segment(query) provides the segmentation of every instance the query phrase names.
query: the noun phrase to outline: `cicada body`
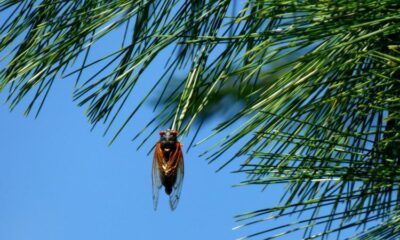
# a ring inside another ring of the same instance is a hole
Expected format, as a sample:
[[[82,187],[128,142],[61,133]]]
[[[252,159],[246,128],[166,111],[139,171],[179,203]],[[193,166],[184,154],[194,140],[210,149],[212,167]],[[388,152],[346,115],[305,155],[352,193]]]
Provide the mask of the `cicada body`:
[[[152,168],[153,201],[155,211],[157,209],[159,190],[163,185],[167,195],[169,195],[169,201],[171,210],[174,210],[177,206],[180,196],[184,174],[184,167],[183,156],[180,143],[177,139],[177,131],[172,130],[160,131],[160,139],[157,143],[155,149]]]

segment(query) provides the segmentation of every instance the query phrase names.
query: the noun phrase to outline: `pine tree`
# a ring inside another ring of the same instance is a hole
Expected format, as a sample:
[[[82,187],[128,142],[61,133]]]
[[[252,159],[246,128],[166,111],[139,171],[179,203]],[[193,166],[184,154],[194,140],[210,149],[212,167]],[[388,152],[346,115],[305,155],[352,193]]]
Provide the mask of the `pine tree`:
[[[257,210],[236,216],[245,226],[294,215],[299,220],[277,227],[269,227],[248,237],[267,239],[282,237],[296,231],[303,231],[305,239],[326,239],[340,234],[343,230],[361,227],[354,239],[399,239],[400,127],[400,5],[398,0],[329,1],[291,0],[256,0],[244,2],[223,0],[105,1],[98,0],[70,1],[27,0],[23,1],[0,0],[1,19],[0,24],[0,91],[8,90],[7,100],[12,110],[23,100],[28,101],[26,115],[33,111],[38,114],[54,82],[64,77],[76,77],[74,97],[80,106],[86,107],[89,121],[94,125],[104,121],[108,131],[123,108],[133,109],[112,137],[112,142],[130,121],[139,108],[161,89],[156,108],[156,117],[147,127],[154,126],[149,135],[160,127],[167,125],[180,131],[183,135],[214,112],[215,106],[228,104],[222,100],[230,95],[230,101],[243,103],[232,116],[224,118],[210,137],[221,137],[220,144],[208,152],[209,161],[225,159],[224,166],[241,157],[245,161],[236,168],[249,177],[240,185],[255,185],[286,184],[287,191],[279,206]],[[153,88],[142,98],[133,103],[126,100],[134,94],[140,76],[160,54],[172,48],[173,52],[167,62],[162,76],[151,83]],[[121,40],[110,53],[90,62],[93,48],[107,36],[120,32]],[[98,66],[97,74],[83,77],[86,70]],[[238,151],[233,157],[223,153],[234,146]],[[185,78],[175,78],[175,72],[188,70]],[[244,122],[240,127],[232,129],[233,124]]]

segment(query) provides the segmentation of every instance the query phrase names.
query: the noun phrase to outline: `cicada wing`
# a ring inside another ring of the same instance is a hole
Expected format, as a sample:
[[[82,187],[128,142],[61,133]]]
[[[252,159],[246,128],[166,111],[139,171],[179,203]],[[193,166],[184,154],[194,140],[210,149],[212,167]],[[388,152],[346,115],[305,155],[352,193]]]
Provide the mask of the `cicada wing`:
[[[183,183],[184,173],[184,165],[183,154],[181,148],[181,144],[177,142],[176,154],[175,152],[174,157],[176,157],[176,180],[174,185],[173,186],[171,194],[169,196],[169,201],[171,210],[175,210],[177,206],[179,201]]]
[[[161,157],[162,160],[162,152],[160,156],[160,145],[161,144],[157,143],[155,149],[154,158],[153,156],[152,173],[152,181],[153,201],[153,206],[155,211],[157,208],[159,195],[159,191],[162,186],[160,174],[160,167],[159,162]]]

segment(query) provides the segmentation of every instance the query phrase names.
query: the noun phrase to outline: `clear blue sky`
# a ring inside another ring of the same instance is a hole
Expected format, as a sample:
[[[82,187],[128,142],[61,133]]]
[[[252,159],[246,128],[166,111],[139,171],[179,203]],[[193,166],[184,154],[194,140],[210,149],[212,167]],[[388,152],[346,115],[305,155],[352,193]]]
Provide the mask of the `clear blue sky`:
[[[159,203],[159,209],[155,212],[152,207],[151,184],[151,156],[147,156],[147,150],[151,147],[149,142],[141,151],[135,151],[138,143],[129,141],[132,134],[125,132],[112,146],[108,148],[108,138],[103,138],[101,128],[90,133],[90,126],[83,114],[83,109],[78,107],[71,100],[70,83],[60,81],[55,87],[38,119],[23,117],[21,106],[11,114],[4,104],[0,109],[0,144],[1,148],[0,165],[0,239],[11,240],[33,240],[140,239],[172,239],[176,240],[197,239],[232,239],[242,236],[248,231],[244,230],[231,231],[237,225],[232,218],[235,214],[271,205],[278,196],[261,192],[259,188],[249,187],[234,188],[230,187],[241,180],[243,176],[232,174],[227,170],[215,174],[218,164],[210,165],[197,155],[208,145],[202,145],[185,155],[186,172],[181,199],[176,211],[171,212],[166,197],[162,193]],[[145,124],[152,114],[149,110],[148,118],[142,118]],[[159,136],[154,136],[154,142]]]
[[[234,214],[270,204],[266,194],[255,188],[232,188],[231,185],[237,183],[240,178],[225,171],[215,174],[216,165],[209,165],[202,159],[197,157],[198,151],[192,151],[185,156],[186,172],[181,200],[176,211],[171,212],[165,196],[161,195],[159,209],[155,212],[152,205],[150,169],[152,158],[146,155],[149,145],[137,152],[135,143],[130,142],[125,135],[111,147],[107,146],[108,139],[101,137],[101,131],[90,132],[90,127],[82,113],[82,109],[77,108],[61,83],[57,85],[38,120],[23,117],[20,111],[9,113],[4,104],[0,109],[1,122],[0,127],[0,143],[2,153],[0,159],[0,239],[14,240],[127,239],[233,239],[242,235],[246,231],[232,231],[231,228],[237,225],[232,218]]]
[[[18,107],[15,112],[10,113],[6,105],[0,105],[0,240],[64,240],[155,239],[193,240],[202,239],[234,239],[255,231],[267,228],[266,224],[253,228],[231,231],[238,223],[234,223],[233,216],[246,211],[272,206],[283,191],[278,188],[267,193],[256,187],[231,188],[245,176],[229,173],[240,163],[237,162],[223,172],[214,173],[223,160],[209,166],[204,159],[197,156],[210,145],[204,144],[185,155],[185,176],[181,200],[176,211],[170,212],[166,196],[161,193],[157,212],[153,211],[151,191],[151,156],[147,156],[147,152],[158,139],[156,135],[140,150],[136,151],[139,142],[131,142],[131,137],[157,113],[150,111],[150,105],[145,106],[135,119],[112,146],[107,147],[111,136],[102,137],[104,128],[100,127],[91,132],[91,128],[84,115],[84,109],[76,106],[72,99],[72,91],[73,79],[56,81],[42,112],[36,120],[31,116],[26,118],[22,115],[24,104]],[[140,88],[148,88],[155,76],[161,75],[167,55],[162,55],[142,78]],[[102,46],[112,45],[120,36],[115,34],[104,41]],[[214,119],[199,135],[206,136],[218,119]],[[93,52],[100,56],[104,53],[101,46]],[[0,93],[0,99],[4,103],[5,93]],[[189,138],[183,138],[183,144],[188,145]],[[141,90],[131,99],[139,98]],[[96,70],[88,71],[86,77]]]

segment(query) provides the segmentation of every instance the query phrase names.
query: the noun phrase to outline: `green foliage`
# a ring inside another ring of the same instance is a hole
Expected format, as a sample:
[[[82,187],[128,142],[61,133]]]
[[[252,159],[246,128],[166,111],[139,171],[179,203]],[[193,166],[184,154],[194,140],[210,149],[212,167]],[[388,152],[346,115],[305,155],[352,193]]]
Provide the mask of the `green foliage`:
[[[296,231],[303,231],[306,239],[325,239],[348,229],[383,222],[359,234],[354,239],[395,239],[400,237],[399,227],[400,135],[400,3],[394,0],[372,1],[311,1],[279,0],[250,1],[239,4],[233,1],[234,8],[240,7],[239,13],[230,13],[230,1],[154,1],[0,1],[0,11],[10,11],[10,17],[0,25],[0,52],[11,59],[0,73],[0,90],[9,87],[9,101],[12,109],[31,92],[35,91],[27,110],[28,114],[39,100],[39,110],[54,80],[80,56],[83,60],[81,65],[74,73],[78,74],[75,97],[81,105],[87,107],[87,114],[92,125],[104,121],[111,125],[122,109],[141,75],[158,54],[169,46],[175,46],[176,53],[169,59],[164,75],[153,83],[153,88],[136,106],[115,136],[128,124],[134,114],[161,84],[164,92],[175,86],[179,93],[159,96],[167,101],[156,117],[159,123],[155,129],[168,123],[185,134],[202,114],[208,113],[211,106],[228,94],[246,103],[232,117],[224,120],[210,137],[217,136],[239,121],[247,120],[222,140],[217,148],[210,150],[209,160],[213,161],[224,156],[225,151],[233,147],[240,149],[224,166],[241,155],[246,157],[238,172],[247,174],[248,180],[241,185],[286,183],[287,191],[280,205],[239,215],[238,219],[246,226],[292,215],[301,214],[298,221],[277,227],[272,227],[249,236],[270,239],[281,237]],[[91,46],[104,36],[121,26],[125,26],[122,48],[92,63],[86,62]],[[88,67],[101,63],[105,67],[81,84],[80,77]],[[175,83],[171,85],[171,77],[177,70],[186,68],[189,63],[190,70],[185,79],[174,79]],[[176,112],[166,111],[176,105]],[[128,29],[134,29],[129,37]],[[241,139],[250,139],[244,143]]]

